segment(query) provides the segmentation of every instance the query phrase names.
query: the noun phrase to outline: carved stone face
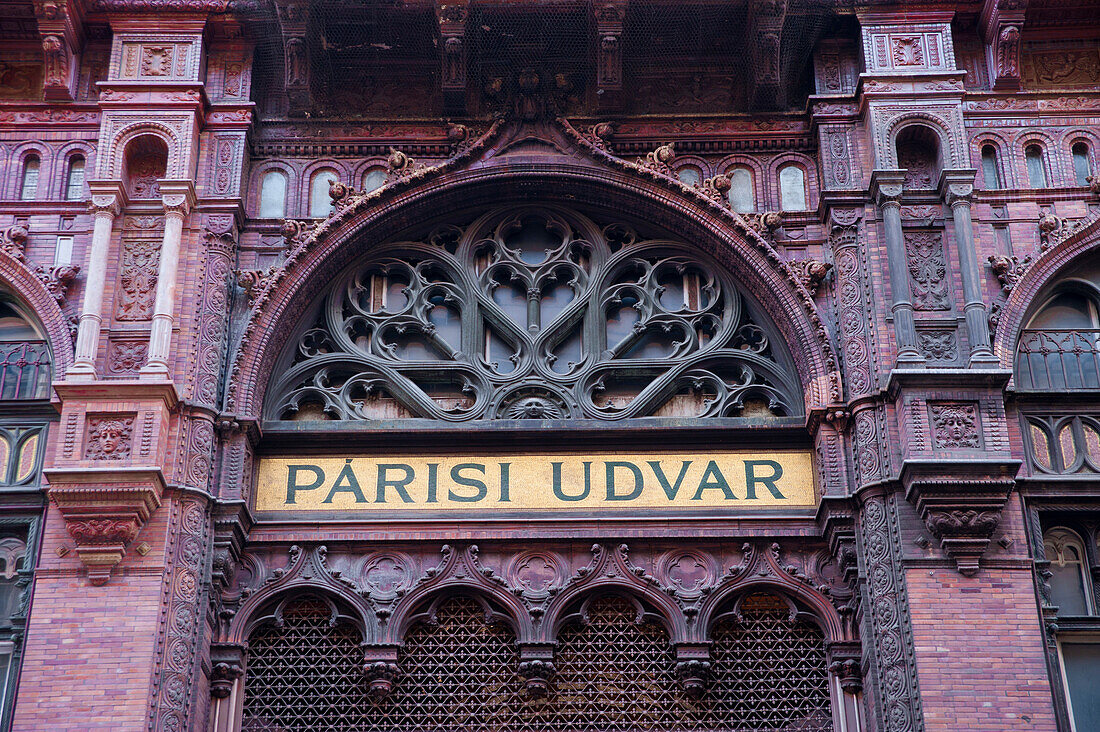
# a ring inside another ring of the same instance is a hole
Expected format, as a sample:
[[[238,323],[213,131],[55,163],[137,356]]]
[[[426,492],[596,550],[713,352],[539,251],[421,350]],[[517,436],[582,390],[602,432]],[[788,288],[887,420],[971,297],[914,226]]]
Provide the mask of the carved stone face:
[[[124,432],[122,425],[117,422],[108,422],[101,426],[99,434],[101,448],[105,454],[112,454],[119,448]]]
[[[545,399],[537,397],[525,397],[515,402],[512,406],[508,408],[506,416],[510,419],[556,419],[561,417],[560,410],[553,404]]]
[[[961,410],[945,410],[942,416],[941,431],[949,440],[955,443],[959,443],[967,441],[969,437],[967,433],[970,427],[970,420]]]

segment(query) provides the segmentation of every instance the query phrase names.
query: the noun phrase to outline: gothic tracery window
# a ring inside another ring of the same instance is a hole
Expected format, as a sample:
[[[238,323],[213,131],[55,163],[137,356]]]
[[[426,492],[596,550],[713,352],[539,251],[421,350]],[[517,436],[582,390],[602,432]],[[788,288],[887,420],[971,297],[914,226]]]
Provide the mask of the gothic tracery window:
[[[598,226],[581,215],[554,209],[524,208],[492,213],[465,227],[443,225],[419,240],[374,246],[369,257],[346,270],[317,302],[285,355],[269,400],[270,419],[371,419],[414,418],[452,421],[510,419],[787,416],[801,413],[801,389],[783,345],[727,271],[707,256],[677,241],[643,236],[625,224]]]
[[[1091,593],[1084,544],[1076,533],[1064,528],[1053,528],[1044,533],[1044,541],[1046,558],[1050,563],[1051,576],[1049,582],[1051,590],[1051,602],[1058,607],[1060,615],[1091,615]]]

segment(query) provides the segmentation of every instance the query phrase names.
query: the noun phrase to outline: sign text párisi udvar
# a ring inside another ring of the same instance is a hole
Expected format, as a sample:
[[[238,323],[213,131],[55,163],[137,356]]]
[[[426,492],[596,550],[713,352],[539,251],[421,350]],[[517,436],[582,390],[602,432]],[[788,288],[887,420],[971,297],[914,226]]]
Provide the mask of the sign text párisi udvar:
[[[255,506],[259,511],[425,511],[578,509],[612,511],[634,508],[735,509],[815,506],[811,460],[809,451],[730,451],[701,453],[583,454],[467,456],[381,455],[342,457],[262,457],[259,469]]]

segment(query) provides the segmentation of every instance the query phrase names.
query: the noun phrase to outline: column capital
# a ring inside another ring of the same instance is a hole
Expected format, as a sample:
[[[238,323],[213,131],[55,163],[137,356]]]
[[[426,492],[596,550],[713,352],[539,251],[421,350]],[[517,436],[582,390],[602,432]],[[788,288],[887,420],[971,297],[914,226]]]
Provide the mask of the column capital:
[[[971,205],[976,173],[976,169],[955,169],[942,171],[940,178],[938,189],[946,204],[953,207],[957,204],[964,205]]]
[[[89,180],[87,184],[90,192],[89,203],[89,209],[93,215],[104,214],[109,214],[112,218],[118,216],[120,212],[128,203],[128,198],[122,182],[118,180]]]
[[[189,180],[163,179],[158,181],[162,201],[166,215],[177,215],[182,218],[187,215],[197,202],[197,198],[193,182]]]
[[[900,206],[900,201],[904,186],[905,171],[898,169],[879,169],[872,172],[869,189],[871,197],[879,207],[885,207],[891,205]]]

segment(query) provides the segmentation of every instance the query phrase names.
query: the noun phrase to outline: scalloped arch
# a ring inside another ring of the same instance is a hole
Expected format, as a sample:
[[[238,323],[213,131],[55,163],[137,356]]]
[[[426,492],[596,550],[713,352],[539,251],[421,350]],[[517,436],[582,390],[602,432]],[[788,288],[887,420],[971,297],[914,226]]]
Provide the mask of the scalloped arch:
[[[994,342],[994,351],[1002,366],[1007,369],[1014,368],[1017,341],[1025,320],[1029,315],[1037,297],[1069,267],[1085,256],[1100,250],[1100,217],[1096,217],[1081,230],[1043,253],[1027,270],[1018,282],[1000,310],[1001,316]]]
[[[531,201],[548,204],[576,205],[576,201],[590,201],[590,208],[615,214],[627,210],[646,222],[676,232],[728,266],[778,325],[796,364],[808,412],[840,401],[842,392],[837,361],[826,330],[807,291],[773,249],[750,230],[738,216],[706,196],[662,175],[643,176],[622,160],[618,167],[571,162],[535,163],[504,158],[478,162],[462,170],[454,171],[456,160],[405,181],[390,184],[340,211],[321,225],[312,238],[289,255],[290,267],[278,272],[256,301],[235,360],[226,409],[247,416],[261,414],[266,385],[291,331],[313,297],[316,282],[326,281],[363,251],[359,241],[383,241],[418,222],[479,207]]]
[[[49,341],[53,362],[53,370],[54,378],[61,378],[73,361],[73,342],[67,319],[60,306],[35,273],[24,264],[5,252],[0,251],[0,280],[10,288],[14,296],[25,302],[38,318]]]
[[[827,643],[846,640],[843,623],[833,604],[822,594],[797,582],[788,583],[771,578],[732,583],[712,594],[701,607],[696,622],[699,631],[709,635],[709,628],[718,614],[731,598],[750,594],[761,591],[782,595],[800,602],[809,607],[814,618],[824,634]]]

